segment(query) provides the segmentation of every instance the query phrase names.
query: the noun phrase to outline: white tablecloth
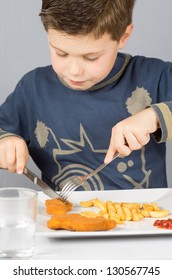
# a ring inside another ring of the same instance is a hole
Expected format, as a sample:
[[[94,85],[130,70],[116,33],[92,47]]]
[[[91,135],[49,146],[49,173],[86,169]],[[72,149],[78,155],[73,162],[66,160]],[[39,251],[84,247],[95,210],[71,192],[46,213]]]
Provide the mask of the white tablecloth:
[[[172,260],[172,235],[164,235],[160,236],[152,236],[116,237],[93,238],[65,239],[53,238],[37,236],[36,239],[36,252],[35,259],[40,259],[77,260],[106,260],[113,260],[126,259],[130,260],[137,259],[151,260],[152,259],[165,259]]]

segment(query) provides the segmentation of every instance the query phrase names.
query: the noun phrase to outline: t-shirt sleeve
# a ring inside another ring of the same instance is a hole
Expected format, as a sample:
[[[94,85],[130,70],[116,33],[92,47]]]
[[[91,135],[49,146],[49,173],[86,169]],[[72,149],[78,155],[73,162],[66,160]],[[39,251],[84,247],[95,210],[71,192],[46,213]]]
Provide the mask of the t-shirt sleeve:
[[[172,101],[168,101],[170,102],[163,102],[158,104],[154,104],[150,106],[156,111],[158,117],[159,123],[160,128],[154,133],[155,138],[157,142],[165,142],[169,140],[172,140]]]
[[[158,142],[165,142],[169,140],[172,140],[172,64],[171,62],[167,62],[163,64],[165,65],[165,66],[160,76],[159,82],[154,86],[157,86],[157,101],[159,102],[154,102],[156,103],[151,105],[151,106],[155,111],[158,117],[159,123],[160,128],[154,133],[155,139]]]
[[[15,136],[13,135],[23,138],[27,143],[28,139],[28,136],[26,126],[27,128],[27,111],[26,100],[25,96],[23,93],[22,79],[17,85],[13,93],[10,94],[5,101],[0,107],[0,139],[10,136]]]
[[[6,137],[11,136],[19,136],[13,133],[7,132],[9,131],[4,131],[4,130],[0,128],[0,140]]]

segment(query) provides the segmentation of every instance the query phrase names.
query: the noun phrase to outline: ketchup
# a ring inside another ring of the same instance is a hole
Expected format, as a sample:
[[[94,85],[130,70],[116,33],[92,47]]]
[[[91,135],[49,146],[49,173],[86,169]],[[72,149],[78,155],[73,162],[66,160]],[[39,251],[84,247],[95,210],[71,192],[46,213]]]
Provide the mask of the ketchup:
[[[156,220],[153,225],[154,226],[161,228],[170,229],[172,229],[172,219],[168,218],[170,219],[164,220]]]

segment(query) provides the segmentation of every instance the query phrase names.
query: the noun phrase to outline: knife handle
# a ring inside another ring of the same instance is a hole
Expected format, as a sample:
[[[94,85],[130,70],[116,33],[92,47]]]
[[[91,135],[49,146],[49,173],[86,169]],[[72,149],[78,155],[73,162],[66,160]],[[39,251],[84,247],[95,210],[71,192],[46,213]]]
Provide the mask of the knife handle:
[[[26,166],[23,171],[23,174],[27,177],[28,177],[36,186],[38,183],[39,178],[32,172],[31,172]]]

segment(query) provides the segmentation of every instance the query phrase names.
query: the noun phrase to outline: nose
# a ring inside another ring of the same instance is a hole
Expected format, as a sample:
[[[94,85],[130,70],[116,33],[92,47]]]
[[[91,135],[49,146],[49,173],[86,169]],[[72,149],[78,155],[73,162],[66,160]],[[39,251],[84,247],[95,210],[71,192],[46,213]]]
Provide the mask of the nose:
[[[70,75],[73,76],[81,76],[83,72],[83,68],[81,63],[80,62],[76,60],[72,60],[71,62],[70,60],[69,71]]]

